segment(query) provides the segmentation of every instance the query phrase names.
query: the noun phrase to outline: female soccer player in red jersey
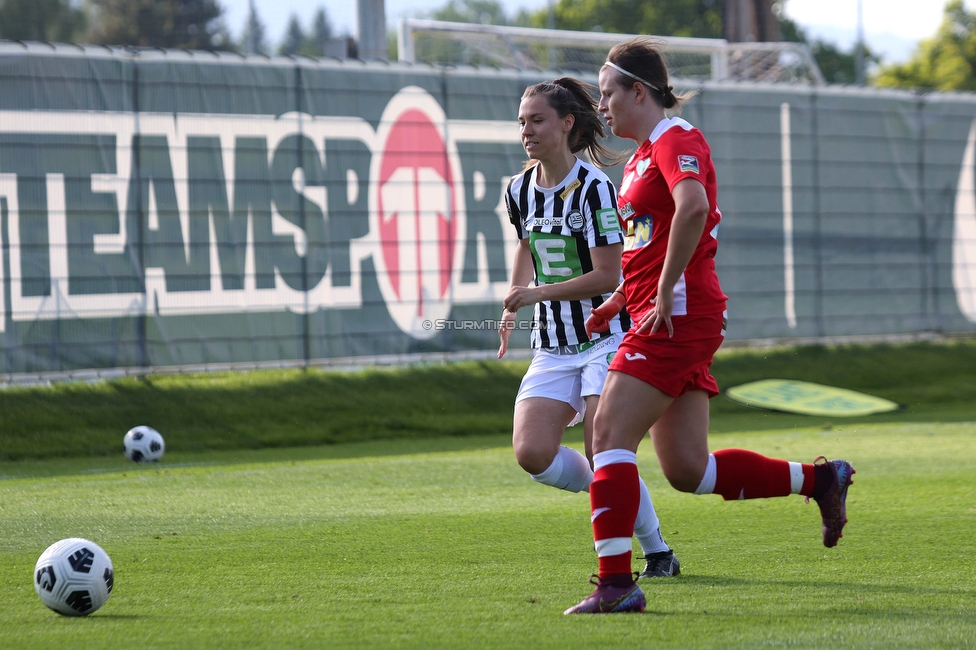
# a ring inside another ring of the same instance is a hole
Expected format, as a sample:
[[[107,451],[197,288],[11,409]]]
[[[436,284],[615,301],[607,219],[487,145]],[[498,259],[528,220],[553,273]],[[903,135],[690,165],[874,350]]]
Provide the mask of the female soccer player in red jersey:
[[[608,177],[594,165],[619,160],[620,156],[604,148],[605,126],[587,86],[570,77],[529,86],[522,95],[518,115],[522,142],[529,159],[523,171],[512,178],[505,194],[509,215],[519,239],[515,254],[510,291],[504,300],[498,358],[505,354],[517,310],[524,306],[535,306],[531,339],[534,355],[516,397],[512,443],[517,461],[537,482],[573,492],[588,491],[593,475],[588,457],[560,444],[566,426],[583,420],[586,453],[589,457],[593,417],[613,354],[630,323],[625,313],[608,317],[606,331],[591,341],[584,324],[591,308],[608,300],[621,279],[620,260],[623,238],[616,208],[616,189]],[[647,561],[642,577],[665,577],[679,574],[679,562],[660,534],[659,522],[646,486],[638,480],[638,503],[635,533]],[[584,151],[592,162],[583,161],[575,155]]]
[[[599,561],[599,578],[595,592],[565,613],[597,613],[644,610],[645,599],[631,572],[631,537],[637,504],[636,448],[648,430],[665,477],[678,490],[698,494],[715,493],[728,500],[782,496],[797,493],[818,501],[823,521],[823,545],[835,546],[846,522],[846,496],[854,470],[848,462],[839,460],[803,464],[769,458],[744,449],[724,449],[709,453],[707,435],[710,398],[720,391],[708,368],[725,335],[727,298],[721,290],[714,263],[721,214],[717,201],[717,181],[709,148],[700,130],[672,115],[685,98],[674,94],[662,56],[653,41],[637,37],[614,46],[599,74],[600,110],[615,135],[634,140],[639,147],[625,166],[617,204],[627,233],[622,258],[624,281],[609,301],[593,309],[586,328],[598,333],[624,304],[637,324],[626,335],[611,365],[593,426],[594,478],[590,491],[594,538]]]

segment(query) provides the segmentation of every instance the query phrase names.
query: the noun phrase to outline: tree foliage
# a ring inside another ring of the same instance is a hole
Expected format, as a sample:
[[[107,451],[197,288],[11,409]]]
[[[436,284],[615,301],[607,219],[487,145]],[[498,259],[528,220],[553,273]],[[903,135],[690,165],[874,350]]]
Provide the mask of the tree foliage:
[[[76,42],[83,34],[87,27],[88,17],[82,8],[74,6],[70,0],[0,0],[0,39],[60,42]]]
[[[907,63],[881,67],[873,82],[879,86],[910,88],[915,87],[928,88],[945,91],[958,90],[976,90],[976,14],[966,11],[962,0],[952,0],[945,5],[943,20],[935,36],[920,43],[911,59]]]
[[[294,55],[299,53],[306,38],[297,15],[293,13],[290,17],[282,42],[279,48],[279,53],[286,55]]]
[[[854,84],[857,80],[857,52],[855,44],[850,51],[844,51],[834,44],[823,40],[809,38],[807,32],[784,14],[781,3],[777,8],[776,13],[780,28],[782,41],[802,43],[808,46],[827,83],[846,84]],[[875,54],[865,44],[864,53],[864,66],[867,67],[880,61],[879,57]]]
[[[89,42],[110,45],[124,45],[149,47],[195,49],[207,50],[228,49],[231,44],[221,20],[222,9],[216,0],[89,0],[94,10],[92,28],[88,35]]]
[[[297,16],[292,14],[287,27],[284,38],[278,50],[279,54],[290,55],[300,55],[312,57],[321,57],[326,55],[327,48],[329,41],[333,39],[333,30],[323,6],[318,8],[313,18],[310,33],[305,32]]]
[[[443,21],[480,24],[509,25],[510,21],[501,3],[494,0],[449,0],[444,6],[430,13],[431,19]]]
[[[588,31],[711,38],[721,38],[723,33],[723,0],[559,0],[554,7],[554,27],[558,29]],[[531,25],[537,27],[550,27],[548,8],[530,14]]]
[[[240,47],[243,52],[247,54],[260,54],[267,55],[270,51],[268,46],[266,25],[260,17],[256,9],[252,4],[247,17]]]
[[[313,43],[323,49],[326,42],[333,38],[333,29],[326,12],[325,8],[320,6],[313,17],[312,34],[311,36]]]

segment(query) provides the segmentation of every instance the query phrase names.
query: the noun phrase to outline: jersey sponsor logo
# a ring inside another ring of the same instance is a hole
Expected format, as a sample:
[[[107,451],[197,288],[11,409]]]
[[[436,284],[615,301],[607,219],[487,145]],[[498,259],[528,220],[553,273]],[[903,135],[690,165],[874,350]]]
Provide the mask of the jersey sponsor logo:
[[[589,353],[590,358],[598,358],[601,351],[609,346],[616,345],[618,340],[614,337],[605,337],[605,338],[588,341],[579,345],[579,352],[581,353],[585,351]]]
[[[679,155],[678,157],[679,171],[700,174],[698,158],[690,155]]]
[[[531,248],[536,259],[536,269],[539,282],[549,284],[563,281],[582,275],[582,265],[577,253],[575,239],[571,237],[548,233],[539,233],[534,231],[529,234]]]
[[[650,164],[650,158],[646,158],[638,161],[636,165],[636,171],[638,176],[643,176]]]
[[[575,179],[561,192],[560,197],[563,201],[566,201],[572,192],[576,189],[580,187],[582,183],[579,179]]]
[[[644,215],[628,221],[628,234],[625,238],[624,249],[629,250],[642,248],[651,242],[653,231],[653,219],[651,215]]]
[[[610,208],[596,210],[596,221],[599,232],[603,235],[614,232],[619,232],[621,231],[617,210]]]
[[[615,356],[616,352],[612,352],[608,354],[607,353],[606,360],[608,367],[612,362]]]
[[[625,205],[620,208],[620,218],[624,220],[629,219],[634,216],[635,212],[631,202],[627,202]]]
[[[534,228],[547,228],[551,227],[556,228],[563,228],[563,215],[537,217],[530,216],[526,218],[525,224],[527,229]]]
[[[628,361],[643,360],[647,360],[646,356],[641,353],[625,353],[625,357]]]
[[[570,228],[575,232],[582,231],[585,223],[584,218],[581,212],[577,210],[573,210],[567,217],[567,222]]]

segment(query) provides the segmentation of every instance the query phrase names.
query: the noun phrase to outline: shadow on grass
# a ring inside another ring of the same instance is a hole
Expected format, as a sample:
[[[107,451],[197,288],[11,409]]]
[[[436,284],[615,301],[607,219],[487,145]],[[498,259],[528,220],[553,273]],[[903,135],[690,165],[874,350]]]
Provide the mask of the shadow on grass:
[[[976,598],[976,590],[966,589],[942,589],[934,587],[924,587],[890,584],[873,584],[842,581],[832,582],[824,580],[815,581],[797,580],[761,580],[723,576],[690,575],[682,574],[664,587],[670,585],[731,588],[746,587],[776,587],[842,591],[847,593],[856,592],[884,594],[957,596],[971,602]]]
[[[69,475],[94,475],[117,472],[135,475],[143,474],[164,473],[169,470],[191,467],[209,467],[230,465],[299,462],[409,456],[420,454],[484,451],[511,448],[511,434],[507,432],[493,435],[478,435],[459,437],[440,437],[425,439],[378,440],[326,445],[167,453],[159,463],[131,463],[120,454],[111,457],[97,456],[76,458],[6,461],[0,461],[0,480]],[[582,431],[568,431],[563,442],[582,443]]]

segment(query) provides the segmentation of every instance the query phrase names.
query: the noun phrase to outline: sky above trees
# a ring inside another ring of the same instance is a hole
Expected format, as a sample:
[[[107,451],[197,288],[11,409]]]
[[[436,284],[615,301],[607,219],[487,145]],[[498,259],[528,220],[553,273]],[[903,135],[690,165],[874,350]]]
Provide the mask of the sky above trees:
[[[247,53],[323,56],[355,56],[355,44],[345,38],[356,31],[342,21],[342,12],[356,5],[355,0],[332,2],[335,15],[319,0],[88,0],[84,5],[72,0],[0,0],[0,38],[26,40],[204,50],[229,50]],[[976,91],[976,8],[976,0],[951,0],[940,6],[936,0],[777,0],[774,10],[783,40],[807,43],[829,83],[854,84],[856,48],[821,35],[812,21],[827,16],[838,25],[850,20],[853,4],[855,27],[862,14],[865,33],[874,22],[907,33],[927,32],[911,42],[910,54],[895,59],[867,38],[868,79],[875,85]],[[598,27],[601,31],[715,38],[723,37],[723,0],[410,0],[410,11],[397,13],[401,0],[386,0],[388,24],[393,25],[401,14],[456,21],[586,30]],[[275,4],[265,15],[261,10]],[[276,21],[284,19],[283,29]]]
[[[934,36],[941,22],[945,0],[862,0],[866,39],[870,48],[892,62],[908,60],[920,40]],[[849,50],[855,41],[857,20],[857,0],[786,0],[786,14],[801,26],[810,37],[834,44],[842,49]],[[334,29],[339,33],[355,34],[356,0],[254,0],[258,12],[266,24],[270,36],[276,43],[285,32],[290,15],[294,12],[305,25],[309,24],[315,9],[324,3]],[[387,21],[393,26],[400,17],[431,12],[445,5],[448,0],[386,0]],[[227,22],[233,32],[239,33],[246,19],[249,0],[220,0],[226,10]],[[548,7],[548,0],[499,0],[508,15],[517,14],[519,9],[534,11]],[[964,5],[971,12],[976,11],[976,0],[965,0]]]

